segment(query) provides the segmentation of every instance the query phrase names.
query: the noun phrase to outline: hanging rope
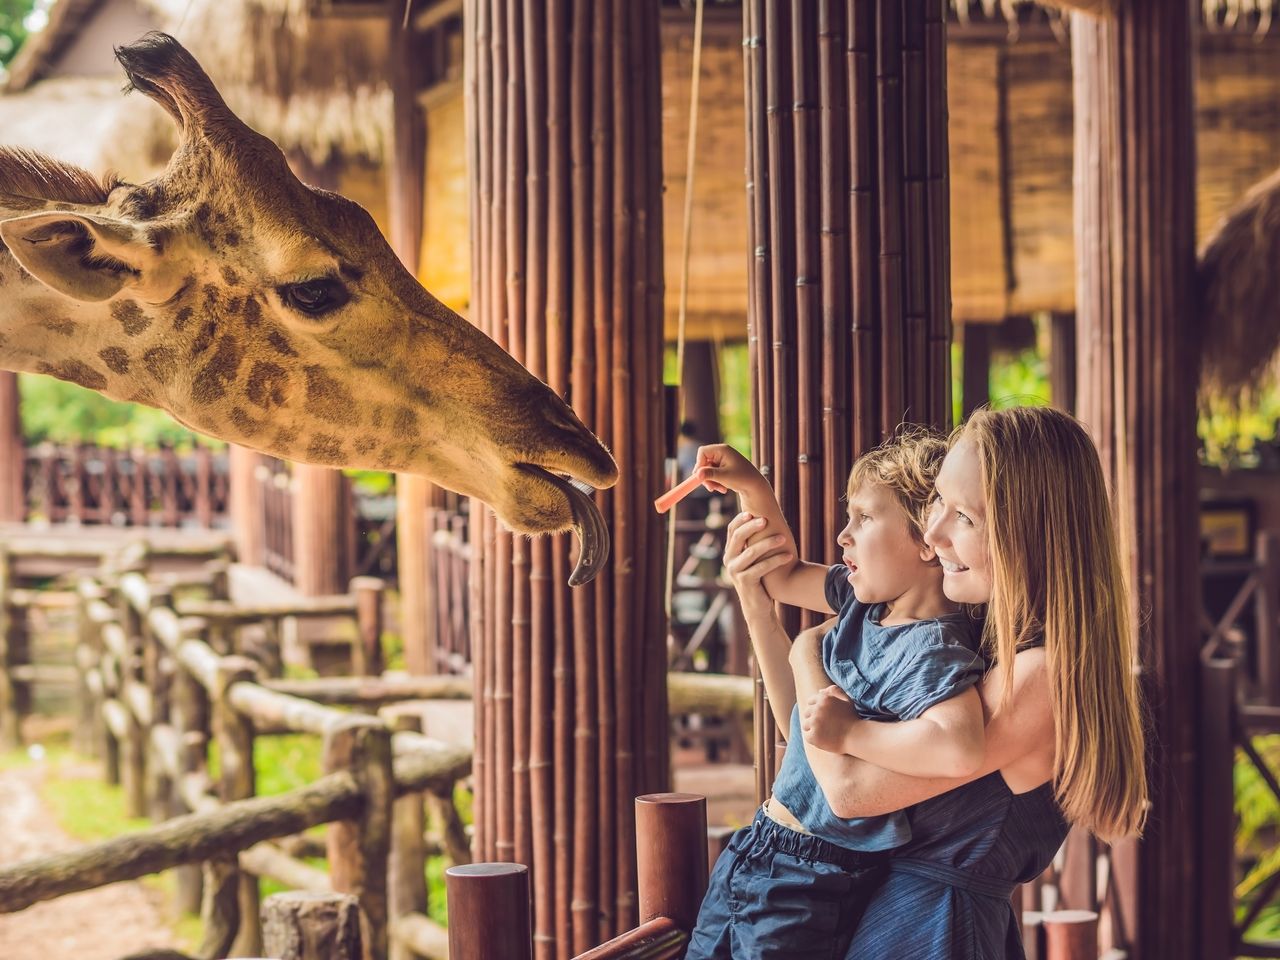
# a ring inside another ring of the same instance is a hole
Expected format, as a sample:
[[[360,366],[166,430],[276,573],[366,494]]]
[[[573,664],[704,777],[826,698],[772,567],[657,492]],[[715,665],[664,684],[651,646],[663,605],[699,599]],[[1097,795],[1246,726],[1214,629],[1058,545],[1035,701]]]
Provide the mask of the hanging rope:
[[[683,365],[684,361],[690,264],[694,181],[697,138],[703,33],[704,0],[696,0],[693,46],[693,55],[686,165],[685,188],[682,230],[682,249],[678,314],[676,378],[677,398],[677,424],[684,421]],[[665,610],[669,624],[671,619],[674,587],[677,506],[669,512],[665,601]]]

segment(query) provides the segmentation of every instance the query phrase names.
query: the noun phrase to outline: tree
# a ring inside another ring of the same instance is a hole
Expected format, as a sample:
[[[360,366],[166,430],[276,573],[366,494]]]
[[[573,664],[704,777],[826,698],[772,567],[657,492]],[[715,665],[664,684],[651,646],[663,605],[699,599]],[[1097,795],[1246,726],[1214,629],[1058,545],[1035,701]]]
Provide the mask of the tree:
[[[37,5],[37,0],[0,0],[0,67],[7,65],[14,57],[28,33],[25,21]]]

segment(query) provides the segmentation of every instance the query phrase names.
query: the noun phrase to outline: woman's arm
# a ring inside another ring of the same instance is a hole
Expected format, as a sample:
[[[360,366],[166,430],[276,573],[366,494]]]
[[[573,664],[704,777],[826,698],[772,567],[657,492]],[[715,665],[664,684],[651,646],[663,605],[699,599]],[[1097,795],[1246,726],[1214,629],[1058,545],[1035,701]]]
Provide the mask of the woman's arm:
[[[784,739],[789,735],[791,714],[796,702],[796,691],[789,663],[790,641],[775,613],[770,609],[766,615],[746,616],[747,625],[769,704],[779,731]]]
[[[897,811],[1019,762],[1035,759],[1043,760],[1046,776],[1051,772],[1054,725],[1049,701],[1043,649],[1031,649],[1016,656],[1012,694],[1006,707],[993,713],[1002,698],[1003,687],[998,670],[993,672],[978,686],[987,722],[983,763],[973,774],[960,778],[920,778],[894,773],[863,760],[833,753],[805,744],[809,763],[835,815],[847,818],[874,816]],[[790,657],[797,697],[803,702],[830,683],[822,669],[820,651],[811,640],[802,644],[798,638]]]
[[[801,723],[805,741],[824,750],[869,761],[891,771],[918,777],[967,777],[980,767],[984,759],[984,712],[978,692],[974,686],[932,706],[915,719],[888,721],[860,719],[852,707],[846,694],[834,685],[820,691],[801,707]]]

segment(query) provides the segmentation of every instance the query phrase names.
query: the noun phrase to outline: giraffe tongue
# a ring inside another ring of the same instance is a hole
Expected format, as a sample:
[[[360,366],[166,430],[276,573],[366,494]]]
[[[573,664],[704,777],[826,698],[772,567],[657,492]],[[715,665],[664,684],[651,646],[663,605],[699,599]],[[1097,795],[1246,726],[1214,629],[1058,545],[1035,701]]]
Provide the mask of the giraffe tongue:
[[[588,583],[600,572],[608,558],[610,546],[610,536],[604,520],[592,496],[592,488],[581,481],[564,478],[531,464],[521,464],[527,469],[537,474],[560,489],[567,497],[570,503],[573,517],[573,529],[579,540],[580,546],[578,561],[568,580],[569,586],[578,586]]]

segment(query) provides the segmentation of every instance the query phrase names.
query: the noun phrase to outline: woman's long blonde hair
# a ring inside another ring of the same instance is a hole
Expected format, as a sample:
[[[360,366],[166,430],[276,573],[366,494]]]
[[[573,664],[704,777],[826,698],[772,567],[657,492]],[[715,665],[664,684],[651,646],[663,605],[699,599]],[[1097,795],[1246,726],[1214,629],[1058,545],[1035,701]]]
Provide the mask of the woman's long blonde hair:
[[[987,614],[985,641],[1004,682],[1004,706],[1012,690],[1014,657],[1020,645],[1043,634],[1055,731],[1054,790],[1066,818],[1107,840],[1140,833],[1147,803],[1142,712],[1136,675],[1135,640],[1116,528],[1097,450],[1081,425],[1067,413],[1040,406],[976,412],[956,433],[956,439],[974,442],[979,455],[985,499],[993,587]]]

